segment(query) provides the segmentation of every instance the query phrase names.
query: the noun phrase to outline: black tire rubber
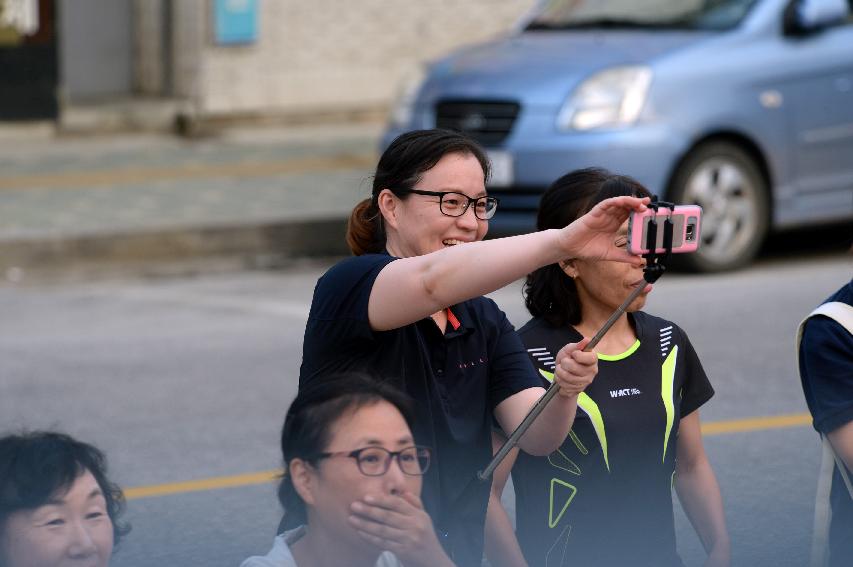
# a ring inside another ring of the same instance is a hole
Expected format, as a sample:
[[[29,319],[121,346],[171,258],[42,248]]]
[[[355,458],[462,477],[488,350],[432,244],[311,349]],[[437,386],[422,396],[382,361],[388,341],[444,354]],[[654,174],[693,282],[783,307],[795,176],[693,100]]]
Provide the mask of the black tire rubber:
[[[752,156],[735,144],[723,141],[711,141],[695,147],[682,162],[672,179],[667,195],[675,204],[698,204],[703,206],[703,215],[700,246],[696,252],[674,256],[676,265],[697,272],[716,272],[736,269],[744,266],[752,261],[760,249],[768,232],[770,212],[770,196],[768,184]],[[736,228],[738,238],[729,248],[712,241],[725,223],[715,221],[722,217],[717,210],[720,202],[740,204],[747,207],[746,221]],[[689,184],[703,175],[710,175],[710,179],[719,179],[724,165],[729,174],[735,170],[741,177],[743,183],[733,185],[735,194],[726,199],[721,196],[725,191],[718,186],[703,199],[696,198],[696,184],[692,190]]]

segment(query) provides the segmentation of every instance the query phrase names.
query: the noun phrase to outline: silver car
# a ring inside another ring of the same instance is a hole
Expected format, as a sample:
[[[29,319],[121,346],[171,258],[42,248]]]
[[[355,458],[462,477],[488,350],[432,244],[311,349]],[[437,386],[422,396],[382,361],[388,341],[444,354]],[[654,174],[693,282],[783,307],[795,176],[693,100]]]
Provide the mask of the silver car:
[[[739,267],[751,261],[769,230],[853,219],[853,0],[599,0],[595,2],[553,1],[541,3],[515,34],[499,40],[462,49],[428,66],[422,79],[401,96],[382,143],[387,145],[392,138],[410,129],[442,127],[466,131],[489,149],[494,168],[489,192],[501,199],[498,215],[490,222],[490,236],[533,231],[539,195],[554,179],[575,168],[599,166],[638,178],[654,193],[681,204],[699,204],[705,209],[701,250],[684,258],[694,270],[715,271]]]

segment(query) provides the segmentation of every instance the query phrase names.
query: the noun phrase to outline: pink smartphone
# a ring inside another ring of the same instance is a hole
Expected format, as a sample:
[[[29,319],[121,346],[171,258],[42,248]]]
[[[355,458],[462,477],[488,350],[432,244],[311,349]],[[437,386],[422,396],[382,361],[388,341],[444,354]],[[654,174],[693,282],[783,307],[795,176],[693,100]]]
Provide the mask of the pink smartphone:
[[[664,221],[669,217],[673,225],[672,253],[684,253],[693,252],[699,247],[702,209],[699,205],[674,206],[674,209],[661,208],[656,212],[650,208],[642,213],[632,213],[629,218],[627,238],[627,248],[629,253],[637,255],[647,254],[651,249],[647,240],[649,222],[655,215],[657,224],[656,239],[656,253],[664,253],[663,238]]]

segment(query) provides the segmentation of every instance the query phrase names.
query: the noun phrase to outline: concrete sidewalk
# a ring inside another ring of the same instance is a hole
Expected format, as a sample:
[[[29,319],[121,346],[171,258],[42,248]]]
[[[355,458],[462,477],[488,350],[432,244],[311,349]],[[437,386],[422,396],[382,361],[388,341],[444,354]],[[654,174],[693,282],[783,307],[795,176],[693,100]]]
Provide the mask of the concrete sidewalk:
[[[232,128],[206,139],[186,139],[163,134],[110,134],[82,137],[55,136],[43,127],[0,133],[0,279],[15,283],[45,272],[57,274],[109,268],[147,269],[154,265],[191,266],[204,262],[236,262],[245,266],[277,264],[290,258],[347,254],[343,233],[347,216],[354,204],[369,194],[381,123],[339,125]]]

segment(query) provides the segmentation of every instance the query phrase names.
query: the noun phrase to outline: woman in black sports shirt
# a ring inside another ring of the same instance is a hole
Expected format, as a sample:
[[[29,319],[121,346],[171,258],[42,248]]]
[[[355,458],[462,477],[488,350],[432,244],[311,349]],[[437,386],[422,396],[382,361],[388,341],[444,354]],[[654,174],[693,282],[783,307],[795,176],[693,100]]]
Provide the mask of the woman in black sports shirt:
[[[570,257],[531,272],[525,284],[526,304],[533,318],[518,331],[545,385],[552,379],[558,346],[594,334],[637,286],[648,286],[594,349],[599,359],[599,373],[578,397],[578,410],[572,428],[560,449],[543,458],[520,453],[509,456],[495,475],[486,534],[487,555],[495,566],[561,567],[570,565],[670,567],[683,565],[676,552],[671,490],[674,485],[681,502],[709,554],[707,565],[726,566],[731,560],[719,486],[703,448],[698,410],[714,392],[685,333],[676,324],[640,311],[652,286],[643,280],[642,267],[606,261],[591,261]],[[542,197],[538,217],[538,229],[543,230],[573,222],[604,199],[621,195],[648,196],[647,190],[632,179],[595,168],[575,171],[557,180]],[[511,468],[516,495],[516,538],[499,498]],[[614,245],[625,248],[627,221],[614,237]]]

